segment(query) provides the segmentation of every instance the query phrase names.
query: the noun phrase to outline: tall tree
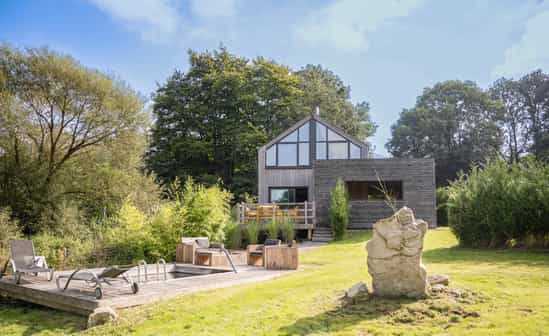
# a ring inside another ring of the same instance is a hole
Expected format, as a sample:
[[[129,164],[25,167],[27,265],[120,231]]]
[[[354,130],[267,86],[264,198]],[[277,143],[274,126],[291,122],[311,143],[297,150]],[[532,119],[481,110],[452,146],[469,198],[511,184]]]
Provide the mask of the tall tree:
[[[505,107],[504,111],[503,128],[506,134],[507,155],[511,161],[517,161],[522,156],[531,154],[538,159],[549,160],[549,74],[544,73],[540,70],[536,70],[517,80],[501,78],[494,83],[490,90],[493,96],[501,101]]]
[[[300,77],[303,96],[299,101],[299,105],[296,109],[305,111],[312,113],[317,106],[320,108],[321,117],[344,129],[348,133],[364,140],[375,133],[377,126],[370,118],[369,112],[370,108],[368,102],[364,101],[353,104],[350,99],[351,88],[345,85],[341,79],[335,73],[318,65],[308,65],[295,73]]]
[[[0,48],[0,162],[0,206],[10,206],[15,216],[21,220],[27,232],[36,231],[36,226],[45,210],[55,208],[64,196],[76,190],[68,188],[66,179],[68,166],[81,171],[88,163],[82,162],[83,166],[77,167],[72,166],[83,156],[91,154],[95,148],[116,143],[121,139],[126,139],[140,130],[144,124],[144,115],[141,110],[142,103],[138,96],[126,85],[94,70],[85,68],[69,56],[60,55],[46,48],[21,51],[4,46]]]
[[[255,183],[257,147],[264,143],[272,136],[303,116],[296,113],[291,109],[300,94],[299,79],[291,73],[290,69],[267,60],[260,58],[250,62],[246,59],[230,54],[224,47],[211,53],[197,53],[189,50],[190,68],[186,73],[176,71],[163,86],[158,89],[154,97],[153,112],[156,118],[152,132],[150,149],[147,155],[148,166],[165,182],[173,181],[177,176],[183,179],[191,175],[201,182],[213,182],[219,177],[237,195],[253,191]]]
[[[414,108],[402,110],[398,120],[392,127],[392,137],[386,145],[387,150],[396,157],[431,157],[435,159],[436,165],[436,176],[437,186],[445,185],[456,177],[458,172],[462,170],[467,171],[473,162],[479,162],[498,154],[502,137],[498,124],[502,117],[502,107],[499,101],[493,100],[488,93],[484,92],[473,82],[448,81],[436,84],[433,88],[426,88],[422,95],[418,97]]]
[[[364,101],[353,106],[349,97],[349,90],[336,75],[319,67],[309,66],[296,73],[287,67],[259,57],[251,61],[228,52],[226,48],[222,47],[216,51],[201,53],[189,51],[190,68],[187,72],[176,71],[157,91],[154,97],[153,111],[155,118],[155,123],[151,136],[151,144],[147,156],[148,167],[166,183],[178,177],[183,181],[188,175],[203,183],[214,182],[219,177],[237,197],[242,197],[244,193],[256,193],[257,148],[302,118],[311,114],[315,106],[320,106],[323,116],[353,134],[364,138],[373,133],[375,127],[369,118],[369,105]]]
[[[525,109],[525,100],[520,92],[518,82],[505,78],[501,78],[495,82],[489,90],[493,98],[499,100],[502,104],[504,108],[504,112],[501,121],[501,127],[504,134],[504,142],[502,150],[502,154],[510,162],[517,162],[521,156],[528,152],[530,145],[528,139],[528,131],[526,125],[528,116]]]

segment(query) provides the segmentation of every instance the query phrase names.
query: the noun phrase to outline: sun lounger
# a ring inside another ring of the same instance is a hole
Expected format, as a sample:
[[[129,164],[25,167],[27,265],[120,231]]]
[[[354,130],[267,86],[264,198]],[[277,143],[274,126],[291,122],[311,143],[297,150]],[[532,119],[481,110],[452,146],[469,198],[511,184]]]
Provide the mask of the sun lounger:
[[[114,266],[108,267],[98,274],[97,274],[91,270],[83,270],[79,269],[68,275],[59,275],[56,279],[57,288],[64,292],[72,281],[83,281],[85,284],[94,288],[94,295],[99,301],[103,296],[103,285],[107,284],[114,287],[118,282],[122,282],[125,285],[129,285],[133,293],[135,294],[139,291],[139,287],[137,283],[133,281],[127,273],[131,268],[135,267],[135,265],[126,265],[122,266]],[[67,281],[62,289],[60,283],[62,279],[66,279]]]
[[[53,280],[54,269],[48,268],[44,257],[36,257],[35,252],[34,245],[32,240],[9,240],[10,258],[6,263],[3,270],[0,274],[0,278],[3,276],[10,262],[11,263],[16,285],[19,284],[23,274],[32,274],[36,276],[41,273],[49,273],[48,281]]]

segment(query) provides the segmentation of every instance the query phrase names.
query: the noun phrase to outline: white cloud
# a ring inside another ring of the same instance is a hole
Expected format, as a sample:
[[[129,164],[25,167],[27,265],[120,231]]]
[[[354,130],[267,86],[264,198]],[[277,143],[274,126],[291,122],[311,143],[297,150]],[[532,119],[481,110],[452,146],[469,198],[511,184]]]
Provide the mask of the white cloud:
[[[356,51],[365,50],[368,45],[368,35],[378,29],[382,25],[393,19],[408,16],[412,10],[420,6],[423,0],[387,0],[383,1],[373,0],[337,0],[328,6],[310,14],[297,28],[296,35],[301,41],[313,46],[326,45],[344,51]]]
[[[521,38],[504,52],[504,59],[503,63],[496,66],[492,72],[492,76],[507,76],[511,77],[516,75],[520,75],[539,68],[545,69],[549,69],[549,45],[548,41],[549,33],[549,8],[531,17],[526,21],[524,33]]]
[[[236,14],[236,0],[191,0],[191,11],[196,15],[204,18],[227,17],[232,16]]]
[[[166,42],[170,41],[176,36],[179,18],[175,4],[172,0],[88,0],[114,18],[120,20],[127,25],[129,29],[137,31],[144,40],[155,42]]]

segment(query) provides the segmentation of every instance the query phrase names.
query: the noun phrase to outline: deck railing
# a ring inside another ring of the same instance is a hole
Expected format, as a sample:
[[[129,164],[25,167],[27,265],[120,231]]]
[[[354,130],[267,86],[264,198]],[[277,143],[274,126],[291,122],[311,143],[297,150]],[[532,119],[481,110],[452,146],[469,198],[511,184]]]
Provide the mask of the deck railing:
[[[315,226],[316,222],[315,215],[315,202],[302,202],[300,203],[242,203],[238,204],[237,211],[238,220],[241,225],[245,225],[251,222],[262,224],[265,224],[273,219],[278,220],[285,218],[293,219],[297,229],[305,229],[312,230]]]

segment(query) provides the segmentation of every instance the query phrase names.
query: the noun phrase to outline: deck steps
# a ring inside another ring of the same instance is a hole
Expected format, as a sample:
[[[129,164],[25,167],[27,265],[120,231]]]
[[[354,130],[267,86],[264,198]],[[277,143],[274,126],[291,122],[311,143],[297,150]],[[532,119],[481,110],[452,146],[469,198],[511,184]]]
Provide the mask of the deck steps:
[[[330,228],[326,227],[316,227],[313,232],[312,239],[313,242],[329,242],[333,241],[333,238],[332,233]]]

